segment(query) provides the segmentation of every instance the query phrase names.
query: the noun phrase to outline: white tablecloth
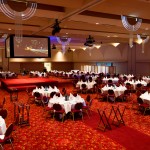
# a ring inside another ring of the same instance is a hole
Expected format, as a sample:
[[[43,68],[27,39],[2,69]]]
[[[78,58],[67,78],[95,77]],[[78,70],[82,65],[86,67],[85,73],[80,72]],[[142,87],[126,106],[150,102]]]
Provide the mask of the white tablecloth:
[[[124,86],[123,86],[115,87],[117,86],[113,87],[112,86],[110,87],[109,88],[107,84],[106,86],[105,86],[101,89],[102,93],[104,93],[108,91],[110,89],[112,89],[114,91],[115,97],[117,97],[123,94],[125,90],[126,90],[128,89]]]
[[[56,87],[53,88],[49,86],[48,88],[40,87],[42,88],[37,88],[32,91],[32,95],[34,95],[35,92],[40,92],[38,93],[42,94],[42,96],[50,97],[50,93],[53,92],[61,93],[60,92],[60,90]]]
[[[87,88],[89,89],[93,88],[94,84],[96,84],[96,82],[94,81],[90,82],[86,82],[78,81],[76,85],[76,87],[80,87],[81,90],[82,88],[82,84],[86,84]]]
[[[142,79],[147,83],[149,83],[150,81],[150,77],[143,76]]]
[[[122,74],[119,76],[123,79],[124,76],[127,77],[128,80],[130,80],[135,76],[132,74],[126,75],[125,73],[124,75]]]
[[[61,96],[62,97],[57,97],[55,94],[54,97],[49,100],[48,107],[50,107],[50,108],[54,106],[52,105],[56,103],[60,104],[65,111],[66,114],[71,111],[72,108],[74,108],[75,104],[80,102],[83,103],[83,106],[86,106],[85,100],[82,98],[80,97],[82,96],[77,95],[77,97],[74,97],[71,93],[67,102],[65,99],[65,97]]]
[[[142,102],[146,103],[150,105],[150,93],[146,92],[145,93],[140,95],[140,98],[144,101]]]
[[[129,84],[133,85],[134,89],[136,89],[136,85],[139,84],[143,84],[141,85],[146,86],[147,84],[143,79],[142,81],[136,80],[138,81],[131,80],[133,81],[128,80],[123,83],[127,84],[125,83],[131,83]]]
[[[6,131],[6,126],[5,121],[0,115],[0,135],[4,135]]]
[[[116,78],[109,78],[105,77],[102,79],[105,84],[106,82],[107,84],[108,80],[112,80],[113,83],[117,83],[119,79],[120,78],[114,77]]]

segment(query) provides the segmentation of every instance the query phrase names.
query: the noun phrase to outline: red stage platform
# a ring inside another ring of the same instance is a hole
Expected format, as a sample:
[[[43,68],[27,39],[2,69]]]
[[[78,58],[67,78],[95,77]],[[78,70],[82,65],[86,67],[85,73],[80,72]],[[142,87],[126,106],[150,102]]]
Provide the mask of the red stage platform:
[[[20,89],[25,89],[29,87],[29,88],[32,87],[34,88],[36,86],[58,86],[58,81],[52,79],[46,78],[27,78],[25,79],[2,79],[1,82],[1,86],[2,88],[7,90],[9,91],[11,89],[15,88],[19,90]]]

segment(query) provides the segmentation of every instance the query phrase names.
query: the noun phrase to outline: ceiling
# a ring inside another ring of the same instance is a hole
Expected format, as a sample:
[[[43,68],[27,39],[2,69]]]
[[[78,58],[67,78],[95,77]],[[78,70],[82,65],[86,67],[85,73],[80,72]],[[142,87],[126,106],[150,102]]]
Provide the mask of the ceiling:
[[[22,26],[23,34],[27,35],[42,36],[51,36],[54,23],[55,23],[55,19],[59,19],[61,29],[57,36],[63,36],[67,34],[72,39],[69,45],[76,46],[83,46],[86,38],[90,35],[94,38],[97,44],[104,43],[117,42],[128,42],[130,35],[129,30],[125,29],[121,21],[121,15],[137,17],[142,19],[142,23],[140,29],[132,33],[134,36],[134,41],[137,37],[135,36],[138,34],[143,34],[150,35],[150,12],[149,14],[150,6],[150,0],[90,0],[73,0],[75,1],[67,0],[34,0],[34,2],[37,2],[37,9],[34,15],[30,19],[22,21]],[[0,10],[0,30],[1,38],[8,34],[15,34],[15,20],[8,17],[2,12]],[[10,8],[18,12],[25,11],[27,7],[25,2],[21,2],[24,0],[6,0]]]

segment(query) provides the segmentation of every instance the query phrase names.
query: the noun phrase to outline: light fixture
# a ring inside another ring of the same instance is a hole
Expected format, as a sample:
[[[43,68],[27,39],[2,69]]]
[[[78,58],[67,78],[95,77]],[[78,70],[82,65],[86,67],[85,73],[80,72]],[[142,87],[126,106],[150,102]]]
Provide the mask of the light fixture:
[[[95,46],[98,50],[101,46],[102,45],[95,45]]]
[[[56,49],[56,45],[54,44],[52,44],[52,49]]]
[[[22,40],[22,20],[26,20],[30,18],[34,15],[35,12],[37,7],[37,3],[28,1],[24,0],[26,1],[21,0],[17,1],[19,0],[15,0],[15,2],[27,3],[26,4],[27,7],[25,11],[21,11],[21,12],[13,10],[14,9],[10,8],[7,2],[7,0],[0,0],[0,10],[8,17],[15,20],[15,39],[19,44]]]
[[[69,47],[68,50],[68,52],[74,52],[76,50]]]
[[[68,46],[69,42],[70,44],[71,38],[67,36],[64,36],[60,37],[56,37],[58,43],[62,45],[62,52],[65,53],[66,49],[65,48],[67,44]]]
[[[142,39],[138,39],[137,38],[136,43],[141,44],[142,43]]]
[[[55,34],[60,32],[61,29],[59,25],[60,21],[59,23],[58,19],[55,19],[55,22],[52,28],[53,28],[52,33],[52,35],[56,35]]]
[[[86,42],[83,44],[88,47],[93,47],[95,43],[95,40],[94,39],[90,34],[88,38],[86,38]]]
[[[111,45],[114,45],[112,46],[116,47],[121,43],[111,43]]]
[[[86,48],[86,47],[82,47],[82,48],[85,52]]]
[[[136,31],[140,28],[142,21],[142,19],[141,18],[129,17],[122,15],[121,14],[121,18],[123,26],[129,31]],[[136,23],[132,25],[130,24],[128,20],[130,18],[134,19]]]
[[[140,34],[137,35],[138,41],[143,41],[141,42],[142,44],[142,53],[144,53],[144,49],[145,43],[147,43],[149,39],[149,36],[147,35],[138,35]]]
[[[140,27],[142,22],[142,19],[141,18],[133,17],[129,17],[122,15],[121,14],[121,18],[123,26],[129,31],[131,32],[130,35],[129,40],[129,45],[131,49],[133,46],[133,33],[132,32],[137,31]],[[134,23],[134,24],[129,23],[129,20],[127,19],[131,19]]]

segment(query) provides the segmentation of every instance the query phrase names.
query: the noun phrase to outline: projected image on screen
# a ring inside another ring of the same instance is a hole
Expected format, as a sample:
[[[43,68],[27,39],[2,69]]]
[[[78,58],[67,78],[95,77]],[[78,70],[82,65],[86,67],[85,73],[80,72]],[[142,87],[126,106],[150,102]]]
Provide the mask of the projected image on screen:
[[[48,40],[48,38],[44,37],[46,38],[42,37],[41,38],[39,37],[23,37],[22,41],[21,43],[17,43],[15,40],[15,38],[13,39],[14,45],[14,57],[48,57],[48,43],[49,45]]]

